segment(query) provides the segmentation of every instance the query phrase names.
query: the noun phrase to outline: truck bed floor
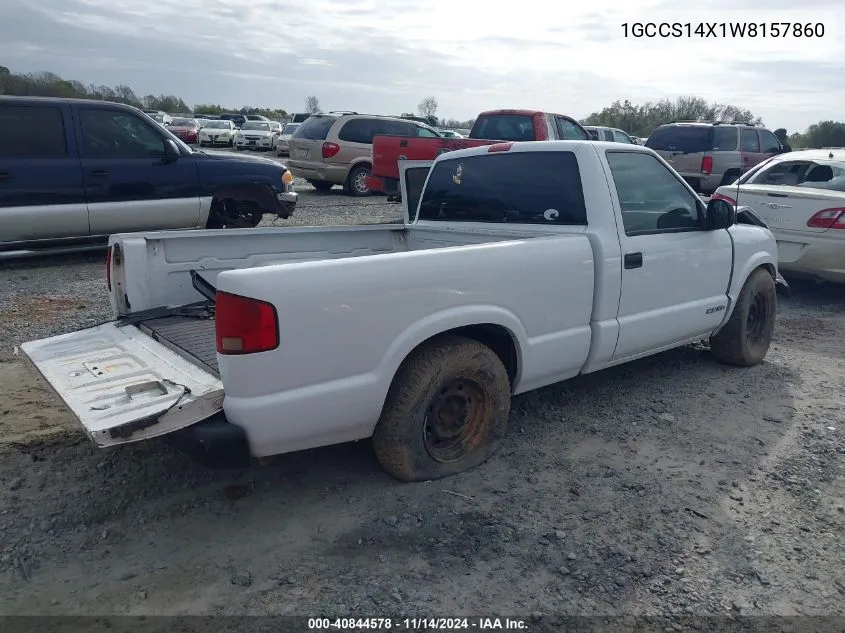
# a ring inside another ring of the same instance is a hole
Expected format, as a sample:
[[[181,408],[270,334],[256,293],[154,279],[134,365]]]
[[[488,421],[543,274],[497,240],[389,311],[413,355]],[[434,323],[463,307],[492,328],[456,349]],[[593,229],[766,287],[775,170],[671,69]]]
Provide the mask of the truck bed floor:
[[[154,339],[195,364],[219,377],[219,371],[216,354],[215,323],[213,319],[202,319],[184,316],[170,316],[143,321],[137,325],[140,329]]]

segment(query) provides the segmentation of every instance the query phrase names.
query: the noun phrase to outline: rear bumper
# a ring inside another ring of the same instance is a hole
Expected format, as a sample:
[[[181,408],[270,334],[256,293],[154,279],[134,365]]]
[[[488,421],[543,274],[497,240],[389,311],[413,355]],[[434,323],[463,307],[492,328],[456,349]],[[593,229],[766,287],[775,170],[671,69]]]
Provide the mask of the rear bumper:
[[[784,272],[836,283],[845,283],[845,241],[838,236],[834,237],[824,233],[811,234],[782,231],[778,231],[774,234],[777,240],[779,257],[778,268]]]
[[[302,178],[308,181],[325,181],[337,185],[343,185],[346,181],[350,166],[345,164],[333,165],[311,161],[300,161],[292,158],[286,161],[287,166],[295,176]]]
[[[245,468],[250,466],[253,460],[245,432],[239,427],[227,421],[224,413],[219,413],[211,418],[162,437],[167,444],[186,454],[200,463],[210,468]]]

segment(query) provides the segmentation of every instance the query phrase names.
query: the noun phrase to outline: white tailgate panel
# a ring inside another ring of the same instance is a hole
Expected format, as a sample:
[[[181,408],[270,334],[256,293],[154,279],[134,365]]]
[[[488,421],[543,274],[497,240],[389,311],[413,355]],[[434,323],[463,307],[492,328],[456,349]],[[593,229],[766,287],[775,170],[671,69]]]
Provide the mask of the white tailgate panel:
[[[22,344],[20,348],[78,419],[94,442],[101,446],[128,443],[162,435],[204,420],[222,409],[223,399],[223,386],[220,380],[150,338],[132,325],[119,326],[114,322],[88,329]]]

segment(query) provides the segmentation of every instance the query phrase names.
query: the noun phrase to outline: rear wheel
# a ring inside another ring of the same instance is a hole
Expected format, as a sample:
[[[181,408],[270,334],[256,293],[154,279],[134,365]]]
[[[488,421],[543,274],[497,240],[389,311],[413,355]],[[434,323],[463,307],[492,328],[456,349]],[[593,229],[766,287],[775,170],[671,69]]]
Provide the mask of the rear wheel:
[[[315,181],[309,181],[312,186],[319,191],[328,191],[333,188],[333,184],[327,181],[317,180]]]
[[[746,280],[730,318],[726,325],[714,336],[710,339],[711,351],[717,360],[724,363],[737,366],[753,366],[762,362],[770,346],[776,315],[776,292],[774,280],[769,272],[763,269],[757,269]]]
[[[455,336],[445,336],[417,348],[404,362],[395,376],[373,435],[373,443],[377,458],[387,472],[400,480],[409,481],[433,480],[468,470],[484,462],[495,452],[507,428],[511,392],[508,374],[501,360],[490,348],[473,340]]]
[[[370,190],[366,183],[366,178],[371,175],[371,166],[366,164],[362,164],[354,167],[350,172],[347,181],[346,190],[351,196],[362,197],[370,195]]]
[[[217,199],[213,200],[209,217],[207,228],[212,229],[243,228],[253,228],[259,224],[263,216],[262,210],[253,202],[239,202],[228,198],[221,200]]]

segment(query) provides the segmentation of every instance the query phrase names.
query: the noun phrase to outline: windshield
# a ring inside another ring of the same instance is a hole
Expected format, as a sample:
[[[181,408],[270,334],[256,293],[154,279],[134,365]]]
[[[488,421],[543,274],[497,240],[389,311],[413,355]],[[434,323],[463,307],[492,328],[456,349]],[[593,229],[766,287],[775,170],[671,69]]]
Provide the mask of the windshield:
[[[208,128],[223,129],[230,129],[231,125],[230,121],[211,120],[207,120],[203,122],[204,127]]]
[[[195,120],[191,119],[177,118],[172,121],[172,126],[181,127],[193,127],[197,126],[197,122]]]
[[[246,121],[241,128],[243,130],[253,130],[270,131],[270,126],[268,122],[254,121]]]
[[[299,124],[286,124],[282,130],[282,134],[284,135],[293,134],[293,133],[299,126]]]

